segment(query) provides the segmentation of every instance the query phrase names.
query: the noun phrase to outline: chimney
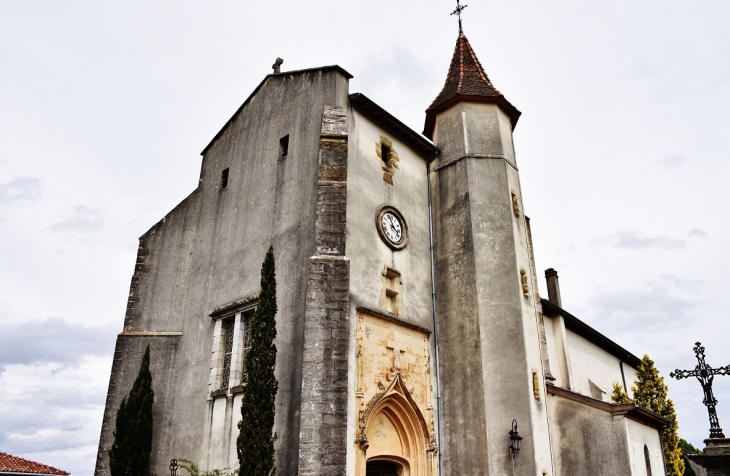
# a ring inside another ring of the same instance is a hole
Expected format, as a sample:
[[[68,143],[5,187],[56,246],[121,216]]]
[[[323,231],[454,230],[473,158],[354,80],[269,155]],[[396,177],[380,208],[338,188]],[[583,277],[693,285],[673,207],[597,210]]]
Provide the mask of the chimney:
[[[561,300],[559,284],[558,279],[558,274],[556,270],[552,268],[548,268],[550,269],[545,270],[545,275],[547,283],[548,293],[548,300],[552,303],[562,308],[562,304]]]

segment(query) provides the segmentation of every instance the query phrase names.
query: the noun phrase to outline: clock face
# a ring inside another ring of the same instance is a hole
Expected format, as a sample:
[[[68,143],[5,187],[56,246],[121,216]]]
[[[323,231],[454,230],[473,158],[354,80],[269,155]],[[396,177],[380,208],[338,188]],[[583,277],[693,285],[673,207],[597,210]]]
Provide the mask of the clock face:
[[[398,243],[402,240],[403,232],[402,225],[399,219],[392,212],[387,212],[382,215],[381,223],[383,232],[388,239],[394,244]]]
[[[382,205],[376,210],[375,219],[375,224],[381,239],[387,246],[396,251],[402,250],[407,246],[409,239],[409,232],[407,222],[401,213],[395,208],[389,205]]]

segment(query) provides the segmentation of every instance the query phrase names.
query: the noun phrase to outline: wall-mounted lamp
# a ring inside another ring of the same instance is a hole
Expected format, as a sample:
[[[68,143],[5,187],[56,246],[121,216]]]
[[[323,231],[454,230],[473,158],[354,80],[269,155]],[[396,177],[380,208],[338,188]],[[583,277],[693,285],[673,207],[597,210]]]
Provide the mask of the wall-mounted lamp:
[[[509,448],[512,454],[512,457],[515,458],[517,453],[520,449],[521,440],[523,439],[518,433],[516,420],[513,420],[512,424],[512,428],[509,432],[511,442]]]

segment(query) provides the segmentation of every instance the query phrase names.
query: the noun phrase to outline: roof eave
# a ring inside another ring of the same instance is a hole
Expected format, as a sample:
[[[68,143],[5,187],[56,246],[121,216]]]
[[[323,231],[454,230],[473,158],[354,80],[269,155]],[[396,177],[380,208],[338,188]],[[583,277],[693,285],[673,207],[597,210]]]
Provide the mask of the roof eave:
[[[460,102],[474,102],[493,103],[498,105],[510,119],[511,125],[511,130],[514,131],[517,121],[521,115],[520,111],[502,96],[479,96],[457,95],[452,98],[426,111],[426,117],[423,135],[433,141],[433,134],[435,126],[435,122],[436,116],[439,112],[443,111]]]
[[[541,299],[543,314],[549,316],[559,314],[564,318],[566,329],[570,330],[596,345],[614,356],[620,360],[637,369],[642,360],[578,318],[551,302],[545,299]]]
[[[430,141],[406,125],[362,93],[353,93],[348,96],[351,105],[367,116],[371,119],[389,128],[405,142],[422,155],[428,160],[432,160],[438,152],[438,148]]]
[[[659,430],[663,428],[671,423],[668,419],[649,410],[644,407],[634,403],[618,404],[596,399],[567,389],[550,384],[549,383],[546,387],[548,393],[585,405],[589,406],[616,416],[620,415],[654,429]]]

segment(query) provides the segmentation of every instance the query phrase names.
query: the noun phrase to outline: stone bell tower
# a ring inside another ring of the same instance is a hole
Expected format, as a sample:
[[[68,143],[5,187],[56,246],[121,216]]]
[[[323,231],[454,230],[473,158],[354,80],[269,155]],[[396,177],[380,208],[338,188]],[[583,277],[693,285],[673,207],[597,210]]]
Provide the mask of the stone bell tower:
[[[465,36],[460,33],[443,90],[427,110],[424,134],[441,150],[439,157],[431,163],[429,172],[433,195],[436,296],[438,318],[441,379],[442,383],[441,446],[444,474],[497,475],[535,475],[552,474],[537,311],[539,303],[533,276],[528,230],[523,210],[518,170],[514,152],[512,132],[521,113],[493,86]],[[514,419],[523,438],[519,454],[511,456],[509,432]]]

